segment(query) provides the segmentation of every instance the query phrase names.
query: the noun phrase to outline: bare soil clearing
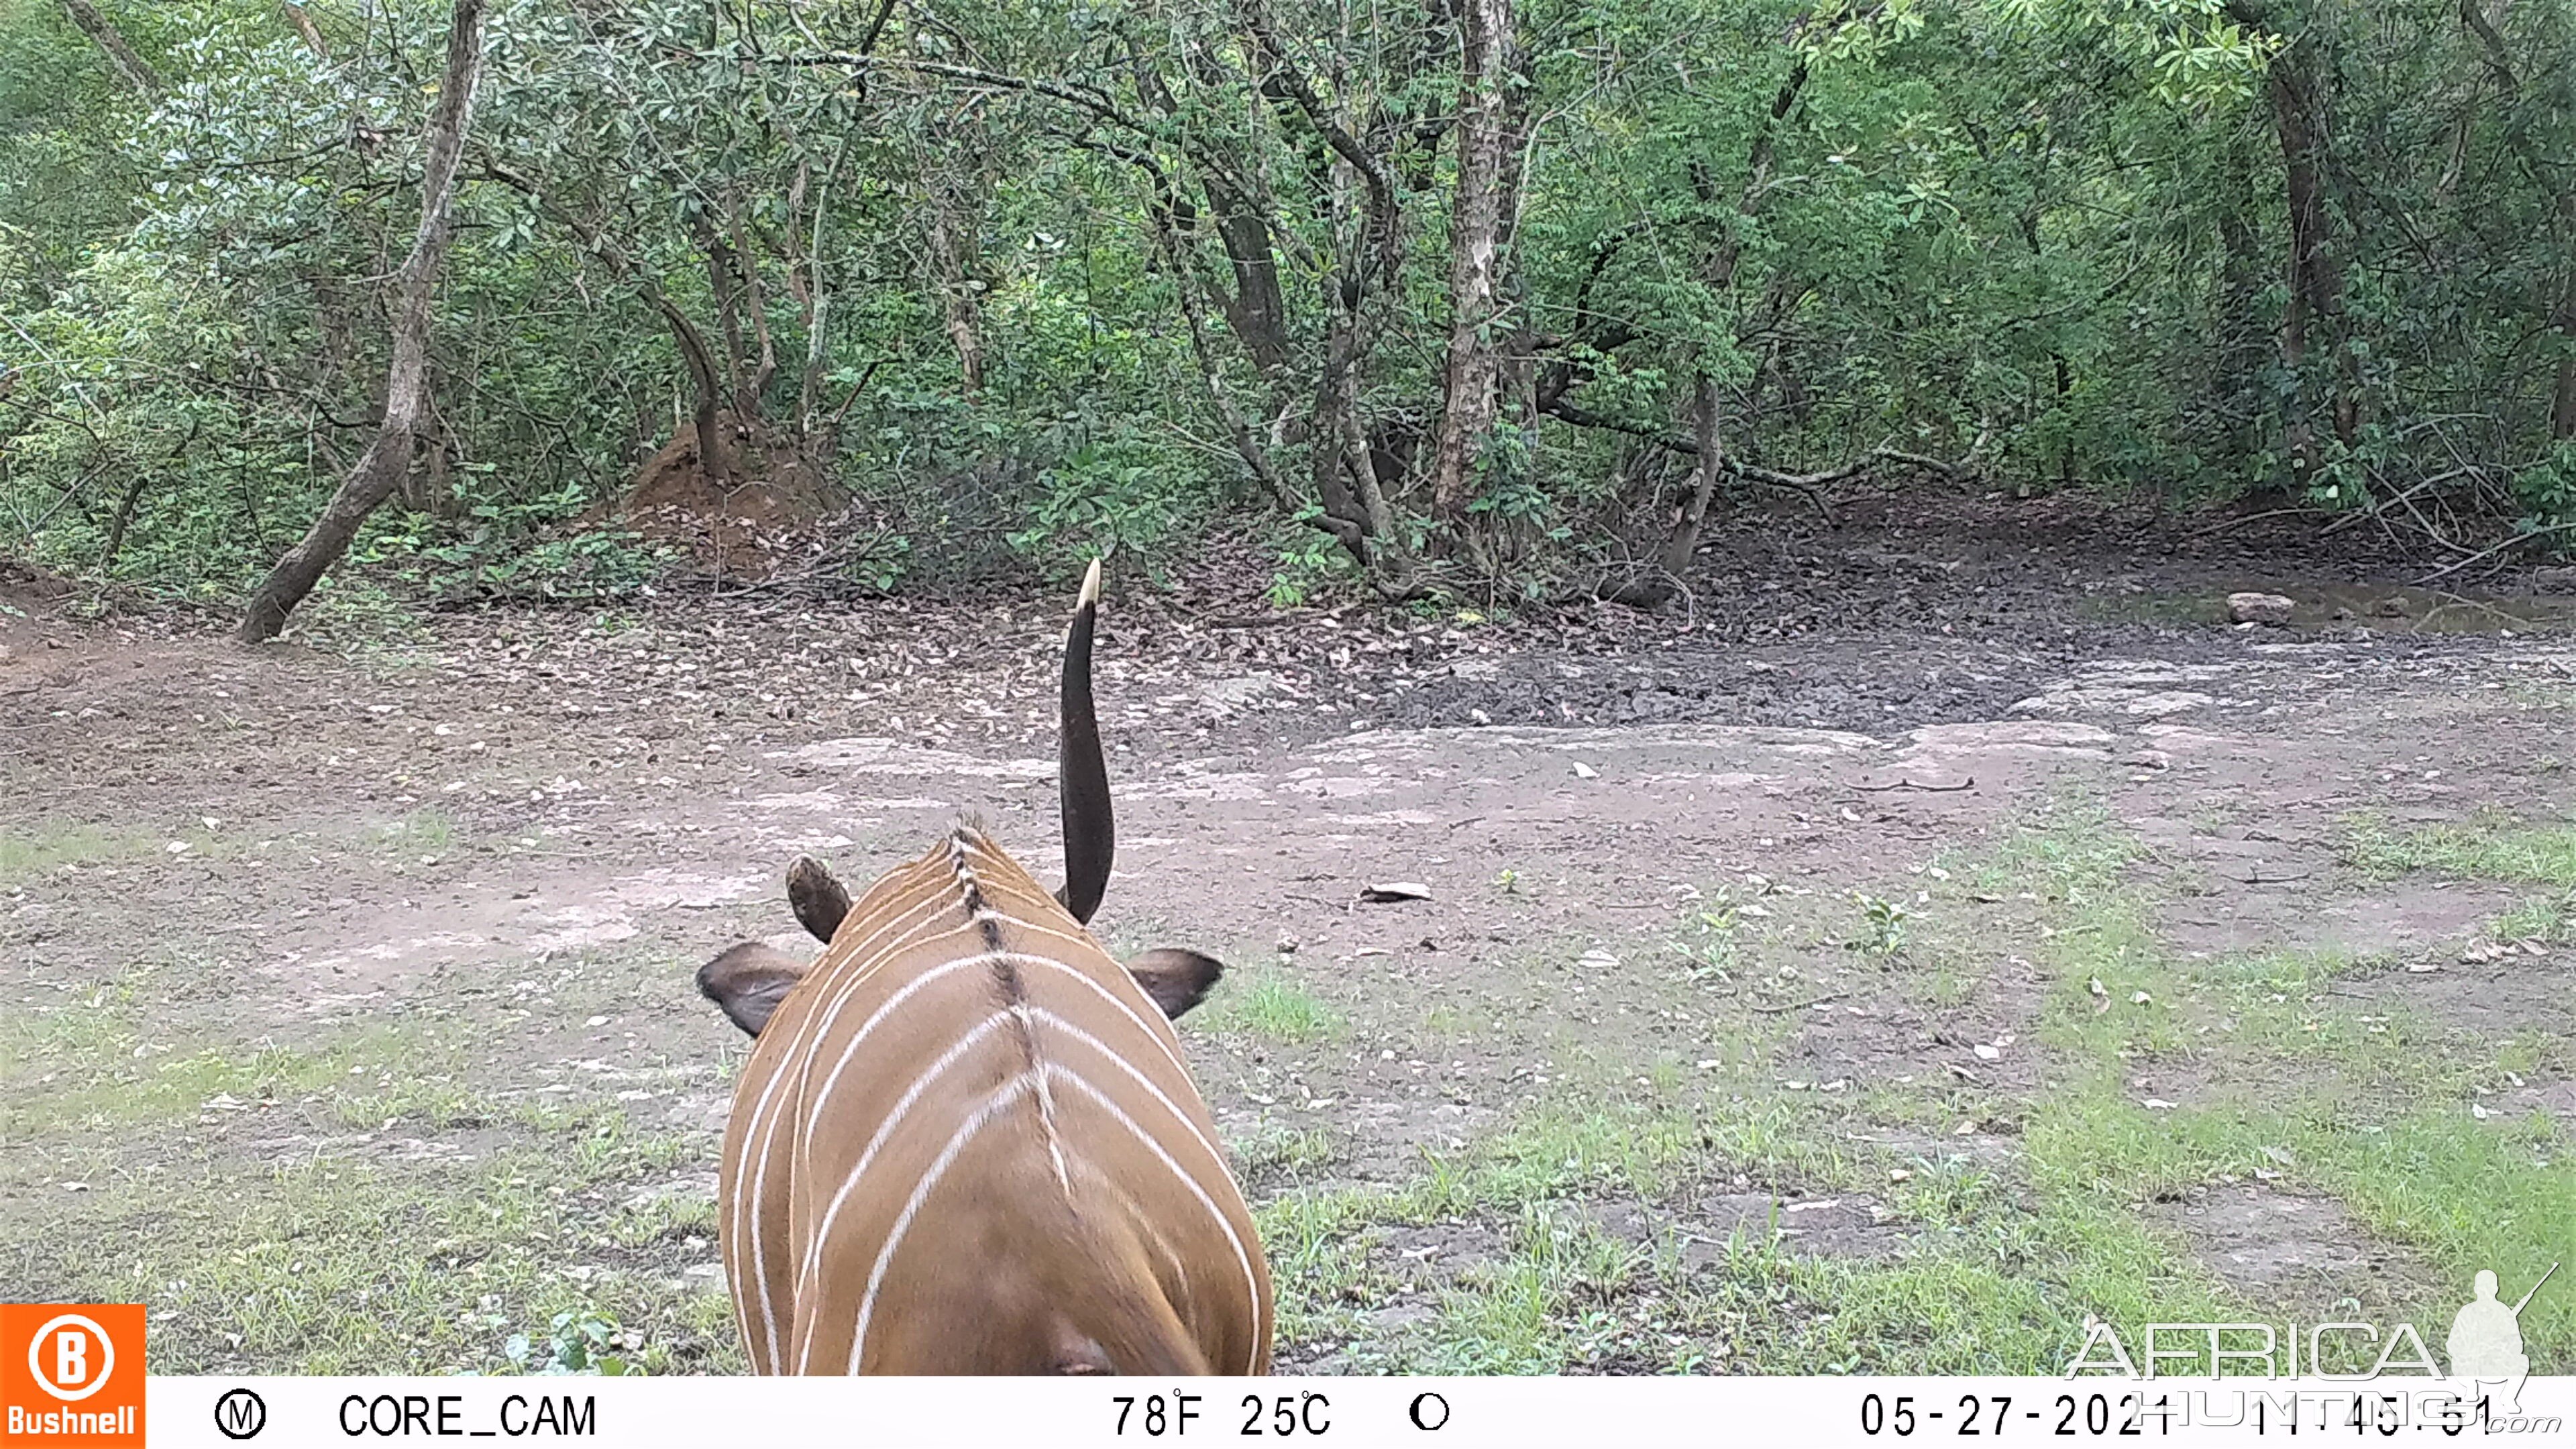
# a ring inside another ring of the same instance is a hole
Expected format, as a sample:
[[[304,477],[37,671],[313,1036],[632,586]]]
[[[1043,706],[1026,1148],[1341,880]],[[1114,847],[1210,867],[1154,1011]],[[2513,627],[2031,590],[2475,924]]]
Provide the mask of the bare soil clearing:
[[[2360,869],[2353,830],[2556,828],[2576,819],[2576,653],[2546,599],[2478,603],[2512,632],[2391,634],[2403,617],[2332,617],[2371,583],[2110,547],[2113,525],[2072,520],[2005,548],[1887,520],[1827,562],[1716,555],[1693,618],[1647,622],[1614,610],[1513,623],[1227,615],[1225,602],[1112,592],[1099,683],[1119,794],[1121,858],[1101,925],[1115,945],[1195,944],[1235,969],[1183,1036],[1258,1200],[1290,1293],[1284,1364],[1748,1368],[1831,1354],[1829,1292],[1899,1284],[2060,1189],[2052,1124],[2079,1099],[2151,1123],[2313,1084],[2337,1132],[2406,1106],[2440,1110],[2465,1134],[2550,1123],[2512,1151],[2564,1174],[2576,936],[2467,963],[2498,916],[2555,899],[2545,876]],[[174,1367],[296,1369],[396,1354],[421,1367],[486,1367],[555,1311],[609,1315],[659,1367],[737,1366],[705,1207],[739,1036],[691,988],[698,962],[743,935],[795,940],[777,873],[800,850],[863,880],[972,807],[1043,877],[1056,869],[1050,689],[1061,612],[1044,597],[960,606],[677,600],[619,612],[436,615],[426,636],[351,660],[297,647],[243,653],[176,619],[77,622],[21,585],[0,622],[0,976],[11,1004],[0,1265],[15,1295],[145,1294]],[[2446,1315],[2454,1265],[2501,1246],[2337,1196],[2335,1168],[2266,1188],[2185,1143],[2177,1193],[2106,1186],[2107,1237],[2188,1248],[2167,1287],[2286,1311],[2285,1283]],[[2254,1076],[2235,1026],[2298,1007],[2360,1046]],[[2386,1080],[2367,1033],[2388,1018],[2441,1036],[2452,1077]],[[2201,621],[2243,585],[2301,598],[2313,624],[2252,632]],[[1536,1327],[1500,1308],[1521,1279],[1548,1284]],[[1363,903],[1362,884],[1424,882],[1429,901]],[[2251,961],[2314,964],[2278,994]],[[348,1325],[371,1312],[416,1324],[396,1341]],[[1939,1347],[1890,1343],[1885,1363],[1939,1362]],[[2050,835],[2070,801],[2093,823]]]

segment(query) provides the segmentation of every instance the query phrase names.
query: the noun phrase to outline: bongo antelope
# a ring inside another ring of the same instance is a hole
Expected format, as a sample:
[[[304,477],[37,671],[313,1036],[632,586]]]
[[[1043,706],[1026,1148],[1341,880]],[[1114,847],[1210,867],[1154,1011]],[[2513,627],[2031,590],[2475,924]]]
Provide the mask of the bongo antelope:
[[[754,942],[734,946],[699,970],[700,989],[756,1041],[736,1089],[720,1167],[719,1235],[746,1351],[756,1373],[1267,1373],[1271,1353],[1272,1289],[1263,1250],[1169,1023],[1203,998],[1223,967],[1198,952],[1159,948],[1120,967],[1085,928],[1106,887],[1115,846],[1109,790],[1091,698],[1090,655],[1100,580],[1096,562],[1086,577],[1066,643],[1060,698],[1060,788],[1067,882],[1052,896],[971,819],[853,900],[819,863],[800,857],[788,874],[796,918],[828,947],[811,965]]]

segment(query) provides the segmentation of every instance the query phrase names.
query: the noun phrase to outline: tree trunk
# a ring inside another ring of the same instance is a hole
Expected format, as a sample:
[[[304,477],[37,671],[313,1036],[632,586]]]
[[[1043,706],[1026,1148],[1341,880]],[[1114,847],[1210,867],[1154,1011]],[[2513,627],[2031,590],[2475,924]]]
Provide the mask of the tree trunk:
[[[307,47],[315,56],[327,60],[330,56],[328,46],[304,6],[291,0],[281,0],[280,8]]]
[[[2259,194],[2247,145],[2232,137],[2225,145],[2224,194],[2216,226],[2223,254],[2211,362],[2212,389],[2222,410],[2222,423],[2234,461],[2246,463],[2262,450],[2258,380],[2268,343],[2258,327],[2265,268],[2253,213]]]
[[[702,213],[694,229],[698,246],[707,266],[711,295],[715,303],[718,329],[725,345],[718,372],[737,414],[745,412],[744,393],[748,357],[742,326],[738,260],[731,244]]]
[[[693,427],[701,472],[718,487],[729,487],[739,477],[740,461],[734,444],[733,425],[724,409],[724,381],[704,337],[678,308],[655,286],[648,282],[643,289],[646,299],[654,305],[669,326],[690,376],[694,397]]]
[[[319,580],[337,562],[368,515],[398,487],[409,469],[415,436],[426,413],[432,294],[451,230],[452,204],[481,61],[480,31],[485,0],[454,0],[444,78],[425,133],[421,217],[413,247],[393,279],[392,335],[384,411],[377,435],[349,471],[304,538],[280,560],[249,598],[237,635],[247,643],[272,639]]]
[[[933,195],[928,237],[943,311],[943,324],[958,355],[962,392],[971,397],[982,390],[985,380],[985,360],[977,298],[971,289],[965,246],[957,235],[958,226],[943,198]]]
[[[1704,370],[1695,373],[1694,440],[1697,446],[1696,467],[1692,495],[1658,555],[1657,565],[1668,587],[1686,579],[1697,550],[1705,519],[1724,465],[1718,422],[1720,393],[1716,379]]]
[[[2336,376],[2330,387],[2330,414],[2337,439],[2351,444],[2359,428],[2359,392],[2353,358],[2343,340],[2343,265],[2326,186],[2326,148],[2329,143],[2322,70],[2313,36],[2295,37],[2271,64],[2268,88],[2285,166],[2285,188],[2290,236],[2289,295],[2279,336],[2283,368],[2296,380],[2303,375],[2313,344],[2320,341],[2335,354]],[[2293,382],[2298,388],[2286,432],[2295,480],[2303,489],[2312,482],[2320,463],[2313,419],[2308,415],[2304,382]]]
[[[64,0],[65,8],[73,22],[105,52],[114,66],[133,89],[148,98],[158,97],[164,88],[157,72],[132,48],[120,31],[90,0]]]
[[[1219,292],[1216,298],[1231,330],[1263,376],[1275,378],[1289,367],[1288,314],[1279,279],[1270,220],[1259,205],[1216,174],[1202,180],[1235,284],[1230,294]]]
[[[2557,369],[2552,411],[2551,437],[2559,441],[2576,440],[2576,271],[2571,271],[2563,282],[2556,323],[2563,351]]]
[[[2547,154],[2547,146],[2534,146],[2526,123],[2517,118],[2505,128],[2514,148],[2537,175],[2555,175],[2560,189],[2556,199],[2555,236],[2561,255],[2559,283],[2548,324],[2560,341],[2561,351],[2552,391],[2550,426],[2553,441],[2576,439],[2576,178],[2569,178],[2563,162]],[[2483,61],[2518,112],[2526,103],[2520,71],[2498,26],[2505,4],[2493,18],[2486,13],[2482,0],[2460,0],[2461,20],[2481,49]],[[2463,114],[2463,150],[2467,126],[2474,114]],[[2455,173],[2460,164],[2456,157],[2451,170]]]
[[[1332,529],[1364,566],[1376,562],[1367,540],[1376,539],[1380,549],[1401,551],[1402,544],[1358,414],[1360,404],[1357,371],[1361,318],[1345,304],[1345,289],[1330,276],[1323,281],[1330,313],[1314,409],[1312,430],[1314,479],[1327,516],[1347,526]]]
[[[1167,213],[1155,213],[1158,248],[1168,266],[1206,393],[1226,426],[1237,455],[1283,512],[1296,512],[1300,502],[1253,431],[1249,421],[1230,394],[1198,300],[1198,278],[1187,252],[1190,243],[1178,233]],[[1348,545],[1349,540],[1339,528],[1327,528]]]
[[[1510,0],[1461,0],[1461,77],[1456,128],[1459,172],[1452,213],[1449,286],[1451,309],[1444,398],[1434,457],[1433,502],[1437,519],[1462,536],[1467,522],[1469,472],[1490,431],[1495,411],[1497,371],[1493,330],[1498,295],[1497,272],[1506,143],[1505,83],[1511,60],[1512,22]]]
[[[762,400],[778,368],[774,336],[768,324],[766,300],[762,289],[758,255],[750,247],[750,238],[737,197],[732,218],[734,255],[738,262],[743,301],[751,321],[756,352],[738,399],[737,410],[747,418],[762,416]]]
[[[1646,609],[1659,608],[1685,586],[1719,479],[1725,470],[1718,424],[1720,393],[1718,380],[1704,369],[1695,371],[1693,418],[1694,469],[1691,492],[1656,554],[1653,573],[1632,578],[1608,595],[1610,601]]]
[[[2551,417],[2551,437],[2560,442],[2576,439],[2576,179],[2562,178],[2557,207],[2557,234],[2561,250],[2560,285],[2551,323],[2560,341],[2561,353],[2556,372]]]

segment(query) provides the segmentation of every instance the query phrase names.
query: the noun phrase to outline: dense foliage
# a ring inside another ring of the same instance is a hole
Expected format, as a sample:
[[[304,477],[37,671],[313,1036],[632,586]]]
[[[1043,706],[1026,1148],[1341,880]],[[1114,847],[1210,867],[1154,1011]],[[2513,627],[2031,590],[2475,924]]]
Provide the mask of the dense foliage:
[[[356,557],[436,582],[631,581],[647,563],[630,535],[593,529],[660,458],[726,490],[779,479],[855,501],[845,573],[870,586],[1109,544],[1154,552],[1220,520],[1258,519],[1288,596],[1339,573],[1395,590],[1460,581],[1575,582],[1653,599],[1687,562],[1713,500],[1871,474],[1895,486],[2154,489],[2383,511],[2438,552],[2576,522],[2576,6],[2541,0],[1153,0],[1058,8],[991,0],[532,0],[496,6],[435,317],[433,436]],[[386,279],[408,248],[448,9],[429,0],[0,0],[0,546],[104,577],[230,598],[293,541],[373,430],[386,372]]]

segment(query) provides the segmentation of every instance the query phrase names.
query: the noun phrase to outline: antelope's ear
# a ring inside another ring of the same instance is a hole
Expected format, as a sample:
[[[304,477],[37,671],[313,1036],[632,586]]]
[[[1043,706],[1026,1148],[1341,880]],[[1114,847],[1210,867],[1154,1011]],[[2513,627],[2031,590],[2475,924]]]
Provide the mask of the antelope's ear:
[[[799,855],[790,865],[786,878],[789,901],[796,920],[819,941],[830,943],[851,906],[850,896],[827,866],[810,855]]]
[[[810,965],[760,943],[747,942],[735,945],[699,969],[696,980],[703,995],[713,1001],[740,1029],[757,1037],[781,1000],[802,980]]]
[[[1177,1019],[1197,1005],[1223,974],[1224,968],[1220,961],[1199,952],[1177,948],[1158,948],[1141,953],[1126,965],[1131,975],[1169,1019]]]

